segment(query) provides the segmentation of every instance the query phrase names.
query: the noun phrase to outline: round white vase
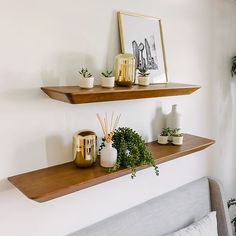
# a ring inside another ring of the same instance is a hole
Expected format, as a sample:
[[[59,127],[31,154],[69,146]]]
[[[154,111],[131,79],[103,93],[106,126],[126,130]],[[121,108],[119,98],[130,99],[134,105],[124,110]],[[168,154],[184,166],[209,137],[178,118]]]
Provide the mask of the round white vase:
[[[101,150],[100,163],[101,166],[104,167],[109,168],[113,167],[116,163],[117,159],[117,150],[113,147],[112,146],[112,142],[108,143],[105,143],[105,147]]]

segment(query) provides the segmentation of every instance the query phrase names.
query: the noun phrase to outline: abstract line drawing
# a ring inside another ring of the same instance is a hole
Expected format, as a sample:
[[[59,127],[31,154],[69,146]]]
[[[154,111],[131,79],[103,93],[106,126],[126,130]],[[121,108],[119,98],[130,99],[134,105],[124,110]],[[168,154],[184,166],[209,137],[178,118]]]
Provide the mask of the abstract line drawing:
[[[132,42],[133,54],[135,58],[136,62],[136,68],[139,69],[145,67],[150,70],[158,70],[158,63],[155,55],[155,57],[151,54],[156,54],[156,49],[154,40],[152,40],[151,47],[147,38],[144,38],[144,44],[141,42],[138,44],[136,40],[133,40]]]

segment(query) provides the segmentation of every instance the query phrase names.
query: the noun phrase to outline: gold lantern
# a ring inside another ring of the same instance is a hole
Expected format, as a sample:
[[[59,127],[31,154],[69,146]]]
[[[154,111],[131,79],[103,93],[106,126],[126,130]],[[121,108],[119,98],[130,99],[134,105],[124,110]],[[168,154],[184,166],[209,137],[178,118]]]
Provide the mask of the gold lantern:
[[[115,79],[115,81],[117,86],[131,87],[134,84],[135,80],[136,71],[135,68],[135,59],[133,55],[131,54],[120,54],[115,57],[114,71]]]

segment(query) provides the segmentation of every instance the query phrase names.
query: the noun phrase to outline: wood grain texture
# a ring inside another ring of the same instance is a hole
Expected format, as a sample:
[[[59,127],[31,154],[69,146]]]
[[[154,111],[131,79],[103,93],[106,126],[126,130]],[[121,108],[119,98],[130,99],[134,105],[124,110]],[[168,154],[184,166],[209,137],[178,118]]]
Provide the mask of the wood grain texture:
[[[44,202],[79,190],[123,176],[131,173],[126,167],[112,173],[107,173],[105,168],[100,167],[98,163],[89,168],[77,168],[73,162],[67,163],[39,170],[10,177],[7,179],[20,190],[24,194],[29,198],[39,202]],[[157,164],[163,163],[198,151],[202,150],[211,145],[216,141],[192,135],[186,134],[184,136],[184,144],[181,146],[175,146],[171,144],[163,145],[159,145],[156,141],[146,144],[152,154]],[[143,166],[138,169],[141,170],[150,166]],[[154,173],[153,174],[153,178],[157,178]]]
[[[139,99],[148,98],[168,96],[174,96],[191,94],[195,91],[201,87],[197,85],[191,85],[175,83],[169,83],[167,84],[162,84],[145,86],[141,86],[135,85],[131,88],[125,87],[103,88],[99,86],[96,86],[92,89],[81,89],[80,87],[76,86],[49,87],[42,87],[41,90],[45,92],[50,98],[61,101],[73,104],[89,103],[96,102],[112,101],[121,100]]]

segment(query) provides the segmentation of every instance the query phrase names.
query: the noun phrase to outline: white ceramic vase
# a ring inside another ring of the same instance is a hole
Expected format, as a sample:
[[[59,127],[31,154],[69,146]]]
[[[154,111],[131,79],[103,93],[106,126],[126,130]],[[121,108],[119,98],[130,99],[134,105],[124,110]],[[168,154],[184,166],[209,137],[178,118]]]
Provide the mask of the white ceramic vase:
[[[158,143],[161,144],[167,144],[168,142],[168,136],[164,136],[160,135],[158,137]]]
[[[179,128],[180,130],[181,126],[181,122],[182,118],[180,112],[179,114],[177,110],[177,106],[175,103],[173,106],[172,104],[172,109],[170,113],[167,115],[166,126],[167,128],[174,129]]]
[[[101,86],[107,88],[113,88],[115,83],[115,77],[101,77]]]
[[[149,77],[147,76],[138,76],[138,84],[142,86],[148,86],[150,82],[149,81]]]
[[[175,145],[182,145],[183,143],[183,136],[179,137],[177,137],[173,136],[172,139],[172,143]]]
[[[82,78],[84,77],[80,78],[79,79],[79,85],[81,88],[85,88],[88,89],[93,88],[94,84],[94,77],[86,78]]]
[[[170,113],[168,115],[167,113],[166,122],[166,128],[174,129],[179,128],[180,130],[182,122],[182,117],[180,113],[178,113],[177,108],[177,104],[173,104],[175,105],[172,105],[172,109]],[[172,136],[169,136],[169,141],[172,141]]]
[[[100,163],[101,166],[104,167],[109,168],[113,167],[116,163],[117,159],[117,150],[113,147],[112,146],[112,142],[108,143],[105,143],[105,147],[101,150]]]

